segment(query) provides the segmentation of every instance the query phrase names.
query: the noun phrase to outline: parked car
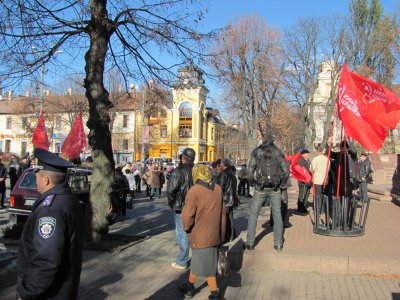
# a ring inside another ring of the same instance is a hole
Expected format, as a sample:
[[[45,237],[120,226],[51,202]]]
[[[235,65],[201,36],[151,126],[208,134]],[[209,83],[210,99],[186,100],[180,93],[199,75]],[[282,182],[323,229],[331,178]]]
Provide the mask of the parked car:
[[[9,221],[11,224],[24,223],[32,210],[34,204],[40,196],[39,192],[37,191],[36,180],[36,176],[32,169],[27,169],[22,174],[18,180],[11,193],[10,200],[10,207],[8,208],[9,216]],[[90,183],[90,176],[92,172],[91,170],[72,168],[67,171],[66,182],[81,204],[85,206],[89,199]]]

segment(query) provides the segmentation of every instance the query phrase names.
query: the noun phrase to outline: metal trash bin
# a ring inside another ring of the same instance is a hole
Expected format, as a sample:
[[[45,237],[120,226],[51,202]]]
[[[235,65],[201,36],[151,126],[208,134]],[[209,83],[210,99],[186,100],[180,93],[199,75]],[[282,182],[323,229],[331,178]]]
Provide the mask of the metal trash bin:
[[[314,224],[313,231],[314,233],[328,236],[361,236],[365,234],[365,228],[370,202],[370,198],[366,201],[359,200],[354,197],[350,198],[344,197],[332,197],[330,201],[328,196],[324,195],[319,197],[314,197]]]

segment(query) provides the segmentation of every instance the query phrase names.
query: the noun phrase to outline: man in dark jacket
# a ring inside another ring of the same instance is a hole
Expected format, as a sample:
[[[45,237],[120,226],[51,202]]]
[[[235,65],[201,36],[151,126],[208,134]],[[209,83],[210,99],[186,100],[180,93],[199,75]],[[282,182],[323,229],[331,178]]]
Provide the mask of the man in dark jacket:
[[[0,192],[1,208],[5,208],[4,204],[6,196],[6,184],[7,170],[2,161],[0,157]]]
[[[225,242],[229,242],[235,239],[236,235],[234,227],[234,223],[233,208],[238,206],[239,200],[237,194],[237,180],[235,175],[233,171],[232,172],[233,162],[228,159],[221,159],[220,185],[223,193],[223,200],[225,204],[226,214],[226,223]]]
[[[299,193],[298,197],[297,208],[297,212],[304,216],[308,214],[308,211],[306,207],[310,192],[311,186],[312,186],[312,182],[305,183],[299,180],[298,181]],[[311,163],[309,157],[310,159],[310,151],[305,148],[300,151],[302,155],[297,164],[305,168],[309,173],[311,176]]]
[[[67,168],[73,166],[71,163],[46,150],[38,148],[35,151],[35,156],[38,160],[36,179],[38,191],[41,195],[34,205],[31,213],[26,223],[22,234],[17,262],[17,298],[22,299],[77,299],[82,263],[82,249],[84,220],[82,208],[68,187],[64,185]]]
[[[287,182],[289,175],[289,168],[284,158],[284,154],[274,145],[275,137],[272,133],[267,133],[264,142],[258,147],[252,151],[249,163],[248,174],[248,180],[250,185],[255,187],[254,195],[250,204],[250,210],[249,215],[246,247],[249,251],[254,249],[256,226],[258,215],[263,204],[268,197],[270,198],[274,224],[273,234],[274,238],[274,248],[278,251],[282,251],[283,245],[283,225],[281,213],[281,195],[280,186]]]
[[[371,163],[370,161],[367,153],[362,153],[360,156],[360,161],[359,170],[358,174],[357,179],[359,183],[360,192],[361,200],[365,202],[366,201],[368,200],[368,183],[372,183],[372,179],[370,175],[372,174]]]
[[[167,189],[168,204],[174,212],[174,214],[176,237],[179,248],[179,253],[176,262],[171,263],[172,267],[182,270],[188,268],[189,254],[189,242],[188,237],[183,228],[181,214],[183,208],[185,203],[185,198],[188,191],[193,184],[192,173],[196,152],[191,148],[185,148],[182,153],[182,164],[172,171],[170,179],[168,180]]]

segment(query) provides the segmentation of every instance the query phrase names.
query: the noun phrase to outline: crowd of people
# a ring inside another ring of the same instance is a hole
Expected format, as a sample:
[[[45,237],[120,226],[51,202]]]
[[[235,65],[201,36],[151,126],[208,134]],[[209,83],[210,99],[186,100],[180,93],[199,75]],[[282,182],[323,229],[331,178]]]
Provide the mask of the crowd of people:
[[[368,201],[367,186],[371,181],[372,170],[367,153],[362,153],[356,168],[357,153],[351,141],[339,144],[339,151],[330,151],[319,146],[315,147],[312,161],[310,150],[302,148],[294,160],[286,156],[275,144],[275,136],[268,132],[261,144],[251,152],[249,162],[238,170],[230,159],[224,158],[214,161],[210,167],[205,164],[195,164],[196,152],[191,148],[184,149],[176,168],[167,175],[162,164],[128,163],[123,167],[116,167],[112,194],[122,207],[122,215],[125,215],[126,199],[142,191],[142,187],[146,187],[146,195],[151,200],[160,199],[163,186],[167,181],[166,195],[167,202],[173,213],[178,254],[176,260],[170,264],[175,269],[184,270],[190,268],[188,279],[178,287],[186,297],[193,297],[196,291],[194,286],[199,276],[206,277],[210,292],[209,299],[223,299],[219,292],[216,278],[219,252],[221,246],[234,240],[238,236],[235,230],[234,209],[241,204],[239,196],[250,198],[247,234],[245,247],[249,252],[256,247],[256,226],[261,207],[267,204],[271,207],[271,217],[269,225],[273,227],[273,248],[278,252],[282,251],[284,244],[284,229],[292,226],[289,221],[288,204],[288,189],[292,186],[290,175],[294,165],[298,166],[305,176],[297,178],[299,190],[297,202],[297,211],[299,215],[307,215],[310,204],[309,198],[311,191],[315,200],[337,196],[352,196],[355,188],[360,187],[360,201]],[[61,185],[70,163],[44,149],[37,149],[38,164],[36,174],[38,189],[41,195],[32,212],[23,231],[20,254],[18,258],[18,278],[17,289],[19,298],[27,298],[39,296],[43,298],[65,296],[70,299],[76,298],[82,261],[82,218],[77,211],[73,195]],[[9,168],[14,168],[17,175],[24,168],[14,159],[7,170],[11,180]],[[0,163],[0,179],[5,178],[6,168]],[[28,258],[27,252],[35,253],[34,258],[39,258],[38,262]],[[69,200],[65,207],[59,199]],[[59,274],[70,274],[68,278]],[[323,207],[322,202],[316,207]],[[41,280],[41,274],[46,276]]]

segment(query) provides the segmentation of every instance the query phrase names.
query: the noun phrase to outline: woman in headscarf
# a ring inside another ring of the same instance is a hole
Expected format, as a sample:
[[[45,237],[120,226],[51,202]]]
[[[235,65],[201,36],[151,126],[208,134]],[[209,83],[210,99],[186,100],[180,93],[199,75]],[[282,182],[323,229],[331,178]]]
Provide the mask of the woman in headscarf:
[[[219,293],[217,285],[216,278],[218,255],[218,247],[223,242],[225,233],[226,213],[222,198],[222,191],[219,185],[213,184],[211,172],[208,167],[202,164],[198,164],[193,167],[192,173],[194,185],[187,193],[185,201],[185,205],[182,211],[182,221],[184,230],[188,233],[190,244],[192,249],[191,270],[189,276],[188,283],[182,284],[179,288],[186,296],[190,297],[195,294],[195,289],[194,284],[199,276],[203,276],[207,278],[207,282],[211,292],[209,299],[222,299]]]

